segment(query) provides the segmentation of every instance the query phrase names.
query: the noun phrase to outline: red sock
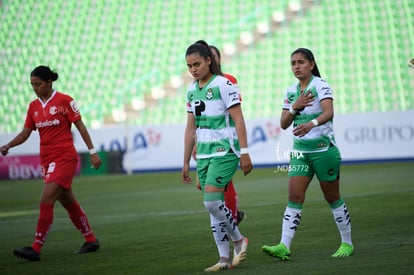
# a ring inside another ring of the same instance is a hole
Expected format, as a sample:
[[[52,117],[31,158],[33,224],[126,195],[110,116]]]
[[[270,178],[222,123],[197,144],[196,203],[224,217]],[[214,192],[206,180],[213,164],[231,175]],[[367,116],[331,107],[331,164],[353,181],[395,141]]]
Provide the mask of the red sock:
[[[89,224],[86,214],[80,206],[76,200],[73,204],[66,206],[65,207],[68,213],[70,218],[75,226],[81,233],[84,237],[86,242],[95,242],[96,238]]]
[[[54,204],[50,204],[42,203],[39,205],[40,209],[36,230],[35,239],[32,245],[32,247],[36,252],[40,253],[41,250],[53,222],[54,208]]]
[[[231,180],[228,184],[224,193],[225,197],[225,203],[228,209],[229,208],[231,210],[234,221],[237,223],[237,216],[238,204],[238,200],[236,191],[234,187],[233,180]]]

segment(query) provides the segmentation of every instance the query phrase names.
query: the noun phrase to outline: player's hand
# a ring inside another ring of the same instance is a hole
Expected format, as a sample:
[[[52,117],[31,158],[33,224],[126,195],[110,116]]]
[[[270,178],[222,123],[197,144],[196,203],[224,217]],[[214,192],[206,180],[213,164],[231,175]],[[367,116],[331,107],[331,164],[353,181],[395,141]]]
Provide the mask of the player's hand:
[[[312,122],[308,122],[300,125],[296,127],[295,128],[293,131],[293,135],[298,137],[302,137],[308,133],[314,126]]]
[[[307,91],[305,92],[301,92],[300,96],[297,99],[292,105],[292,108],[295,110],[303,110],[305,107],[310,106],[312,105],[314,100],[314,96],[312,92],[311,91]]]
[[[253,167],[249,154],[241,154],[240,159],[240,166],[245,175],[249,174],[253,168]]]
[[[102,161],[97,153],[90,155],[91,168],[93,168],[97,169],[102,165]]]
[[[190,184],[192,181],[191,177],[189,175],[189,164],[185,164],[182,169],[182,175],[181,173],[182,181],[182,182],[186,184]]]
[[[0,147],[1,154],[4,156],[7,155],[10,148],[10,146],[6,145],[4,145]]]

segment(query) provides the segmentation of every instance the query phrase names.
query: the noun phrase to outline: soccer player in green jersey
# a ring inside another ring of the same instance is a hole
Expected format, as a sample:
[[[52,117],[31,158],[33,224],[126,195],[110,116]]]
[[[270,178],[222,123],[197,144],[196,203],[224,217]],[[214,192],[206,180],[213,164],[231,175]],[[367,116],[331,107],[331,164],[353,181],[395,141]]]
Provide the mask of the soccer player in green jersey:
[[[245,217],[245,213],[238,208],[238,196],[234,185],[233,178],[226,186],[224,194],[224,198],[226,206],[230,209],[231,213],[232,213],[233,219],[238,226]],[[237,80],[233,75],[226,73],[222,73],[221,66],[221,55],[219,49],[213,45],[209,45],[210,49],[218,66],[220,73],[226,78],[231,81],[231,82],[236,89],[239,90]],[[197,188],[201,190],[201,186],[197,178],[196,182]],[[194,146],[193,152],[193,156],[196,161],[196,149]],[[241,99],[241,95],[239,91],[240,97]]]
[[[222,76],[208,44],[201,40],[189,46],[186,52],[186,61],[188,69],[195,80],[189,87],[187,93],[187,122],[185,133],[184,161],[182,171],[182,179],[184,183],[191,183],[189,172],[190,168],[189,164],[194,146],[196,144],[197,173],[201,186],[204,204],[210,215],[211,227],[220,258],[218,263],[205,269],[206,272],[233,268],[245,260],[247,251],[248,239],[241,234],[237,225],[234,221],[230,211],[224,203],[224,192],[225,188],[237,170],[239,164],[245,175],[249,173],[253,168],[248,151],[246,128],[241,107],[240,97],[238,91],[230,81]],[[233,258],[231,261],[229,239],[233,240],[234,248]]]
[[[335,142],[332,122],[334,114],[332,90],[327,82],[321,78],[313,53],[309,49],[298,48],[291,55],[291,68],[294,75],[300,82],[288,88],[285,94],[283,108],[280,121],[282,129],[287,129],[293,122],[293,131],[294,139],[288,173],[289,179],[288,183],[289,187],[288,201],[283,218],[281,240],[279,244],[274,246],[263,246],[262,250],[266,253],[284,260],[290,260],[290,246],[301,220],[303,206],[306,191],[314,175],[318,178],[322,192],[331,209],[335,221],[341,237],[341,246],[331,257],[344,257],[351,256],[354,251],[351,236],[351,221],[349,212],[340,194],[339,187],[339,173],[341,161],[341,156]]]

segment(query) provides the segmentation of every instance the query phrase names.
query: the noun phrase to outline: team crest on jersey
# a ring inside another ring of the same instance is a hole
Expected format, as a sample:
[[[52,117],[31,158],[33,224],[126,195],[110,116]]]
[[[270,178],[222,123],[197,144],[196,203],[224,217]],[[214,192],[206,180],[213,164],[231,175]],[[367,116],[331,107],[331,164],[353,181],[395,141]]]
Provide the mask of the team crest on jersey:
[[[210,87],[207,91],[206,95],[206,99],[211,100],[212,99],[214,95],[212,90]]]
[[[57,107],[56,106],[52,106],[49,110],[49,114],[51,115],[55,115],[57,112]]]

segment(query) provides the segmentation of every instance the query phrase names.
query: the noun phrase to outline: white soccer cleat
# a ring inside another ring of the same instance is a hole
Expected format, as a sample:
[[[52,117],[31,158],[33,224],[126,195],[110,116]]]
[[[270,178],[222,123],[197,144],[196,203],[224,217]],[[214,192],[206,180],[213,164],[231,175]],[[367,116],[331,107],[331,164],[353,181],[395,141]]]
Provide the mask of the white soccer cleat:
[[[233,267],[230,262],[219,262],[214,265],[205,269],[204,271],[207,272],[214,272],[229,269],[233,269]]]
[[[241,249],[239,253],[236,253],[235,249],[234,252],[232,263],[233,267],[238,265],[244,261],[247,257],[248,237],[243,237],[243,240],[241,245]]]

